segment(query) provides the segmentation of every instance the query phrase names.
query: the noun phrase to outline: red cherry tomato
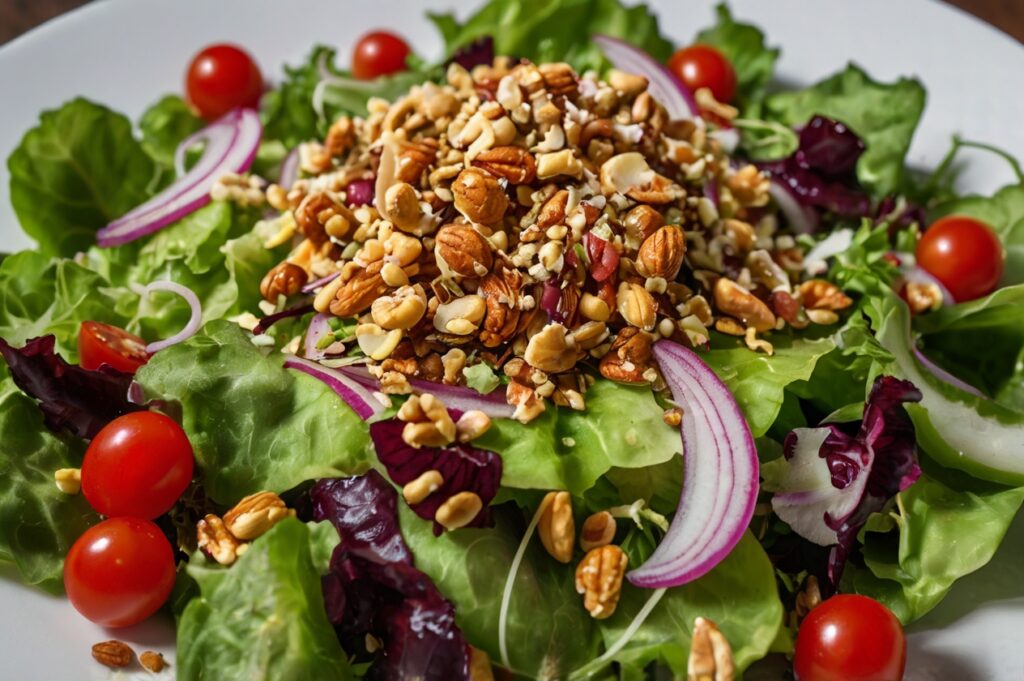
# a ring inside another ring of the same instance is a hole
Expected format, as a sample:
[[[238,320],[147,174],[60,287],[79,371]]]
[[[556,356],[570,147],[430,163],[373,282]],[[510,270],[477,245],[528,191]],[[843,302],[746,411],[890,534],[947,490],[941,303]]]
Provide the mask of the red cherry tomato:
[[[712,46],[697,44],[676,51],[670,58],[668,64],[671,71],[678,76],[693,93],[703,87],[710,89],[716,100],[723,103],[729,103],[735,94],[736,84],[736,73],[731,63],[722,53]]]
[[[257,108],[263,89],[263,80],[258,67],[248,53],[236,46],[227,44],[217,44],[206,47],[195,56],[189,66],[186,79],[186,92],[188,100],[204,119],[216,119],[236,107]]]
[[[893,613],[880,603],[868,597],[859,595],[837,595],[823,602],[811,611],[800,626],[795,647],[794,668],[797,681],[899,681],[903,678],[906,656],[906,643],[902,627]]]
[[[148,361],[149,357],[144,340],[120,328],[94,321],[85,321],[81,325],[77,344],[81,367],[94,371],[104,364],[126,373],[133,373]]]
[[[101,522],[86,531],[73,545],[66,558],[64,569],[64,585],[70,601],[82,616],[98,624],[109,627],[129,626],[141,622],[159,609],[169,596],[175,581],[175,567],[172,547],[160,529],[151,521],[134,518],[113,518]]]
[[[957,302],[972,300],[992,292],[996,287],[1003,273],[1004,257],[1002,245],[993,230],[983,222],[968,217],[955,215],[939,219],[928,228],[919,242],[916,251],[917,264],[938,279],[949,291]]]
[[[355,78],[363,80],[370,80],[378,77],[404,71],[406,67],[406,60],[411,52],[409,45],[400,37],[391,32],[383,31],[374,31],[366,34],[359,39],[354,49],[352,59],[352,73]]]
[[[109,517],[127,516],[152,519],[168,511],[188,486],[193,472],[193,450],[182,428],[167,416],[155,412],[139,411],[118,417],[105,426],[91,441],[86,451],[81,470],[82,491],[90,504],[97,512]]]

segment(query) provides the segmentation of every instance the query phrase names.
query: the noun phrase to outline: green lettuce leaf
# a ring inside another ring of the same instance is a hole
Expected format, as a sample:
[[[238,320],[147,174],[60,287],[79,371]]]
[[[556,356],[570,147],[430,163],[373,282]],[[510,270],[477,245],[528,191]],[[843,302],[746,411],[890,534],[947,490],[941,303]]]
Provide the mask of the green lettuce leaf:
[[[57,437],[45,428],[41,414],[35,402],[20,391],[4,366],[0,370],[0,430],[4,435],[0,448],[0,560],[13,561],[23,580],[52,592],[62,592],[63,586],[62,575],[64,556],[85,529],[99,520],[82,495],[67,495],[59,491],[54,482],[54,472],[61,468],[80,467],[85,442]]]
[[[757,116],[767,86],[773,75],[775,63],[780,53],[778,48],[766,47],[764,34],[755,26],[735,21],[727,5],[723,3],[716,7],[717,22],[714,26],[699,33],[695,42],[711,45],[720,50],[731,62],[736,72],[737,80],[738,103],[744,116]]]
[[[453,14],[427,14],[442,34],[448,54],[482,36],[494,37],[496,54],[527,58],[537,63],[550,62],[568,62],[581,72],[588,69],[603,69],[607,63],[599,49],[591,41],[591,36],[598,33],[612,35],[641,47],[657,60],[663,62],[671,55],[674,46],[660,34],[656,16],[643,4],[628,8],[616,0],[491,0],[464,22],[458,21]]]
[[[775,93],[765,100],[765,117],[793,126],[802,126],[816,113],[840,120],[862,137],[867,147],[857,166],[858,179],[875,197],[897,192],[903,183],[904,160],[925,104],[925,90],[918,80],[902,78],[894,83],[883,83],[872,80],[859,66],[850,64],[846,69],[804,90]]]
[[[200,595],[189,602],[178,623],[177,638],[177,674],[179,679],[229,678],[262,681],[317,679],[342,681],[355,678],[324,610],[320,574],[312,558],[310,530],[297,520],[287,518],[254,542],[246,553],[229,569],[209,565],[199,553],[190,563],[187,570],[199,585]]]
[[[918,619],[938,604],[956,580],[981,568],[991,559],[1024,499],[1024,487],[1011,488],[981,487],[975,490],[954,488],[925,473],[913,486],[899,494],[889,523],[875,518],[864,533],[864,559],[867,569],[852,573],[852,586],[859,593],[864,593],[882,601],[905,623]]]
[[[90,247],[94,243],[96,231],[148,198],[158,177],[156,164],[133,135],[131,121],[105,107],[79,98],[54,111],[42,112],[38,126],[28,131],[8,160],[12,206],[24,231],[37,242],[42,254],[71,256]]]
[[[154,159],[167,168],[172,168],[176,149],[184,139],[204,126],[204,122],[197,116],[183,99],[176,95],[166,95],[144,112],[139,123],[143,147]]]
[[[1024,185],[1017,184],[1004,187],[991,197],[971,196],[942,203],[930,213],[929,218],[933,221],[941,217],[954,214],[970,216],[985,222],[995,230],[1003,243],[1006,253],[1006,260],[1004,274],[1000,285],[1005,286],[1024,283]]]
[[[681,451],[681,439],[678,430],[665,425],[662,419],[663,409],[657,404],[649,387],[634,388],[599,379],[585,394],[587,409],[584,413],[550,406],[543,415],[526,425],[507,419],[495,420],[491,429],[474,443],[483,448],[501,453],[503,461],[502,486],[515,488],[564,489],[577,493],[584,491],[612,467],[640,468],[665,462]]]
[[[182,424],[193,446],[208,495],[220,504],[231,505],[241,497],[264,489],[281,493],[309,479],[352,475],[365,471],[369,465],[369,433],[362,421],[330,388],[314,378],[283,368],[284,355],[278,352],[266,356],[237,325],[224,321],[209,322],[194,338],[161,351],[136,375],[148,399],[176,400],[182,406]]]
[[[752,352],[740,339],[716,334],[711,343],[713,349],[700,356],[726,384],[743,410],[755,438],[764,435],[775,420],[783,404],[785,388],[792,383],[809,379],[819,358],[833,350],[836,343],[830,338],[795,338],[777,334],[769,338],[775,348],[773,356]]]

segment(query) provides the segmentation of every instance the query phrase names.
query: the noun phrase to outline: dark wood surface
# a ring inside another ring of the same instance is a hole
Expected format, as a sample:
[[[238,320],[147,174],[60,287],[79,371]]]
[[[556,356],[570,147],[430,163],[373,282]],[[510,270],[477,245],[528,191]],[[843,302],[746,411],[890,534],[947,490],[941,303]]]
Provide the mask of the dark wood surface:
[[[43,22],[75,7],[85,4],[85,0],[0,0],[0,45]],[[952,4],[956,5],[1006,32],[1020,41],[1024,43],[1024,0],[947,0]]]

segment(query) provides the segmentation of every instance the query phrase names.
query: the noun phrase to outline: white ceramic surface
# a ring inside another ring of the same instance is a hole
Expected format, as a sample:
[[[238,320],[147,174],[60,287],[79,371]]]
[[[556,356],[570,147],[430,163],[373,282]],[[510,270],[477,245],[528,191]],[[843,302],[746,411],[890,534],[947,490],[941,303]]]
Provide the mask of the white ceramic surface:
[[[475,3],[469,1],[420,3],[415,0],[377,0],[368,4],[335,0],[134,0],[103,0],[71,13],[0,48],[0,153],[5,159],[42,109],[55,107],[73,96],[83,95],[136,117],[164,92],[179,90],[187,59],[206,43],[229,40],[248,46],[269,76],[276,76],[282,63],[300,60],[315,41],[337,45],[345,59],[353,39],[371,27],[387,27],[409,36],[420,54],[439,56],[441,40],[423,18],[425,8],[453,8],[464,16]],[[1024,48],[1009,37],[935,0],[732,0],[735,15],[762,25],[772,43],[784,48],[777,75],[783,82],[810,83],[855,60],[879,80],[917,74],[929,89],[929,104],[909,156],[913,166],[931,167],[945,154],[951,133],[998,144],[1024,160],[1024,98],[1019,89],[1024,68]],[[915,627],[911,638],[908,680],[1019,681],[1024,678],[1024,523],[1019,518],[995,562],[959,584],[944,603]],[[7,681],[75,681],[109,676],[88,657],[90,644],[115,635],[142,649],[173,650],[173,633],[169,622],[151,622],[128,631],[106,632],[80,619],[67,602],[18,585],[10,568],[0,568],[0,679]],[[664,32],[683,43],[712,20],[712,0],[655,0]],[[1000,159],[972,153],[962,187],[987,193],[1013,179]],[[9,252],[31,245],[18,229],[9,203],[6,165],[0,168],[0,251]],[[140,671],[117,678],[154,678]]]

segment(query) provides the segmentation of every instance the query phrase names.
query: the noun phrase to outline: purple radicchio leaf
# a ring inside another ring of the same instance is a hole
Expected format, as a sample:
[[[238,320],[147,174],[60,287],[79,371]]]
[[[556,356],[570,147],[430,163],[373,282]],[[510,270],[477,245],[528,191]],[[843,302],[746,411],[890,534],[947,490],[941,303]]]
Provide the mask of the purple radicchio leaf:
[[[793,159],[799,167],[813,171],[826,178],[841,180],[851,180],[855,178],[856,164],[866,148],[862,140],[843,123],[817,114],[799,131],[799,145]]]
[[[345,649],[359,659],[369,659],[366,643],[368,634],[383,643],[374,653],[373,662],[365,678],[377,681],[396,679],[422,679],[426,681],[469,680],[469,648],[455,622],[453,605],[442,596],[428,576],[414,567],[412,556],[400,534],[396,491],[379,473],[372,471],[365,475],[346,479],[326,479],[318,481],[310,491],[314,520],[330,521],[339,532],[340,542],[332,556],[329,573],[322,579],[326,611]]]
[[[903,403],[920,401],[921,394],[912,383],[889,376],[881,376],[876,379],[866,403],[862,422],[856,434],[847,433],[837,425],[796,429],[787,435],[784,446],[788,466],[786,479],[772,500],[773,509],[799,535],[822,546],[832,546],[829,562],[829,579],[834,584],[838,583],[846,560],[856,541],[857,533],[871,514],[882,510],[892,497],[915,482],[920,475],[913,424],[903,407]]]
[[[370,424],[370,434],[380,461],[385,467],[390,478],[397,484],[403,486],[415,480],[428,471],[436,469],[444,480],[439,487],[422,501],[410,506],[417,515],[428,520],[433,520],[438,508],[453,495],[462,492],[472,492],[478,495],[483,503],[483,510],[467,525],[471,527],[485,527],[490,525],[491,519],[488,507],[499,489],[502,472],[502,459],[497,453],[473,447],[464,443],[455,443],[443,448],[413,448],[404,441],[402,434],[405,423],[395,418]],[[434,526],[435,535],[443,534],[443,527],[435,521]],[[456,420],[460,413],[450,410]]]
[[[129,412],[145,410],[145,406],[132,403],[128,397],[133,378],[131,374],[121,372],[103,364],[99,370],[87,370],[67,362],[54,351],[56,337],[48,335],[28,340],[22,348],[14,348],[0,337],[0,350],[18,387],[37,401],[47,427],[54,432],[66,431],[83,438],[90,439],[112,420]]]
[[[455,50],[446,64],[457,63],[468,71],[479,65],[492,65],[495,56],[493,36],[485,35]]]
[[[307,300],[275,313],[262,317],[252,331],[253,335],[260,335],[265,333],[272,326],[278,322],[288,318],[300,317],[315,310],[312,303]]]

